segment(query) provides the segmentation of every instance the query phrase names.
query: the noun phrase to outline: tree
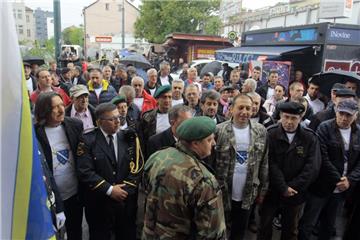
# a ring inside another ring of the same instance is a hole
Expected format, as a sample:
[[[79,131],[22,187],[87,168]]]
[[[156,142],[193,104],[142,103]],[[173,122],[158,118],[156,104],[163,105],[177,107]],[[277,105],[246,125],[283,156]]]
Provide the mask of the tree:
[[[80,27],[72,26],[64,29],[62,33],[62,37],[64,44],[74,45],[78,45],[83,46],[84,38],[84,31],[82,25],[78,26]]]
[[[217,16],[210,16],[206,23],[205,24],[204,30],[206,34],[213,35],[219,35],[222,24],[222,23],[219,17]]]
[[[140,16],[135,23],[135,36],[139,38],[144,38],[150,42],[161,43],[164,41],[166,35],[175,32],[196,33],[200,23],[204,24],[206,34],[208,29],[211,33],[220,31],[214,27],[219,27],[219,25],[215,23],[213,14],[219,10],[220,2],[219,0],[208,0],[200,1],[184,0],[180,1],[172,0],[162,1],[158,0],[156,1],[144,1],[140,9]],[[208,20],[214,22],[209,25]]]

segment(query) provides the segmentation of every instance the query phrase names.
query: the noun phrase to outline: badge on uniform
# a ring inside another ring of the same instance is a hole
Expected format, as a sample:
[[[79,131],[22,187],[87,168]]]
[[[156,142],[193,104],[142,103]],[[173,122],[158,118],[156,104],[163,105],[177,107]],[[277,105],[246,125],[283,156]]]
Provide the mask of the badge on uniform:
[[[236,154],[236,158],[237,160],[241,165],[245,163],[247,159],[247,151],[237,151]]]
[[[81,156],[85,153],[84,148],[85,144],[83,142],[79,142],[76,154],[78,155],[76,156]]]
[[[304,156],[304,147],[302,146],[297,146],[296,149],[297,156],[298,155],[302,157]]]
[[[56,154],[57,159],[61,164],[65,165],[69,158],[69,151],[68,149],[64,149],[64,150],[57,151]]]

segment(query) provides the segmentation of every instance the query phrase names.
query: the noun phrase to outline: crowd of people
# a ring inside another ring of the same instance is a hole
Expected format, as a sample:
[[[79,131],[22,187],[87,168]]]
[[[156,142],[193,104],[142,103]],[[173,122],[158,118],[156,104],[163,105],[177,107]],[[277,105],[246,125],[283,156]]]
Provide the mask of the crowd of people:
[[[329,239],[339,232],[334,223],[340,211],[346,210],[346,224],[343,239],[360,239],[359,231],[355,228],[359,225],[360,175],[360,127],[357,123],[359,111],[356,82],[336,83],[331,90],[331,98],[324,102],[316,83],[307,83],[298,70],[295,80],[287,86],[280,85],[278,70],[271,70],[265,83],[260,81],[261,68],[255,67],[247,79],[239,69],[225,70],[223,76],[215,76],[209,72],[198,78],[197,69],[184,64],[184,70],[179,79],[171,79],[169,62],[160,62],[159,69],[147,69],[147,81],[138,76],[133,66],[125,66],[117,62],[100,69],[90,65],[76,66],[70,63],[59,71],[55,62],[50,62],[50,69],[32,69],[30,63],[24,63],[26,83],[34,118],[35,132],[43,158],[42,162],[54,224],[60,239],[65,228],[67,239],[82,239],[83,215],[88,225],[90,239],[244,239],[249,230],[256,234],[258,240],[271,239],[274,223],[281,231],[281,240],[307,240],[316,234],[320,240]]]

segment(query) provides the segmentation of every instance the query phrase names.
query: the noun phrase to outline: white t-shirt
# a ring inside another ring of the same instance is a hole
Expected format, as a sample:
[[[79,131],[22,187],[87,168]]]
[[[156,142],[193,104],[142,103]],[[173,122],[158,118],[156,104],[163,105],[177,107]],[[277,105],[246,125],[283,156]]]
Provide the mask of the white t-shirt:
[[[248,151],[250,143],[250,129],[249,125],[245,128],[237,128],[233,126],[233,129],[236,141],[236,153],[235,166],[233,178],[232,193],[232,200],[237,201],[242,201],[243,194],[243,190],[246,182],[248,159]]]
[[[310,97],[308,94],[304,97],[308,100],[309,104],[313,110],[313,113],[316,114],[316,113],[321,111],[324,110],[325,106],[323,102],[317,98],[318,99],[313,100],[312,101]]]
[[[96,95],[98,99],[100,95],[102,90],[102,87],[98,88],[95,88],[94,90],[96,94]]]
[[[33,91],[33,84],[31,76],[30,78],[26,80],[26,81],[27,91],[28,89],[30,96]]]
[[[295,134],[295,132],[293,133],[286,133],[288,139],[290,144],[291,144],[294,138]]]
[[[344,149],[345,151],[349,151],[350,142],[351,134],[351,127],[347,129],[339,129],[341,134],[344,145]],[[345,176],[347,174],[348,168],[348,159],[345,158],[345,155],[344,158],[344,168],[342,176]],[[343,192],[336,187],[334,191],[334,193],[338,193]]]
[[[56,184],[60,193],[62,200],[66,200],[76,194],[78,190],[78,182],[76,174],[74,159],[69,143],[67,139],[64,127],[60,125],[56,127],[45,127],[45,131],[51,148],[53,161],[53,175],[55,179]]]
[[[274,95],[275,91],[274,89],[269,86],[268,89],[266,97],[266,100],[269,99]]]
[[[170,125],[168,117],[168,113],[157,113],[156,131],[156,134],[160,133],[164,131],[170,127]]]
[[[134,98],[134,102],[135,104],[140,110],[141,111],[143,105],[144,99],[145,98]]]
[[[183,104],[184,103],[183,98],[181,98],[177,100],[173,99],[172,100],[172,106],[179,105],[179,104]]]
[[[169,79],[168,76],[162,77],[161,75],[160,78],[161,84],[162,86],[169,85],[170,85]]]
[[[149,87],[149,90],[151,94],[151,96],[155,96],[154,95],[156,91],[156,88],[150,89]]]

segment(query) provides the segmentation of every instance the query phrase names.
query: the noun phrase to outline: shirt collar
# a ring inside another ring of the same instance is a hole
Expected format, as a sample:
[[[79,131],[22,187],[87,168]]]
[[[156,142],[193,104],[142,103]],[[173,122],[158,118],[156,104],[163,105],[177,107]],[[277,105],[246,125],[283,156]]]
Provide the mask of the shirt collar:
[[[99,127],[107,142],[108,142],[109,138],[108,139],[108,135],[112,135],[111,134],[107,134],[101,127]],[[117,139],[117,134],[115,133],[113,134],[112,134],[114,141]]]

